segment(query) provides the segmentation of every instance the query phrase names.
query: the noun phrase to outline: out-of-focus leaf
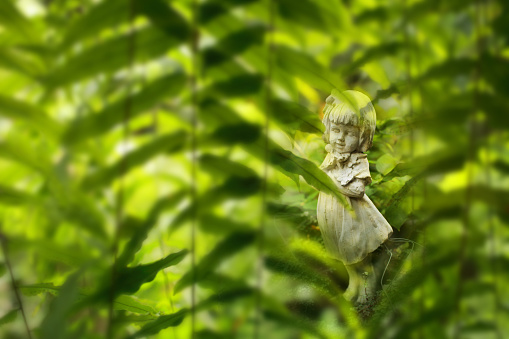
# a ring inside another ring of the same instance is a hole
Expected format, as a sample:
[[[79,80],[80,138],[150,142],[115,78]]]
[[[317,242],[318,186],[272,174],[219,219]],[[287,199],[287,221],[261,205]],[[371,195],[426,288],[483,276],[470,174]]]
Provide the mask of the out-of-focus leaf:
[[[0,25],[5,28],[9,29],[10,34],[19,35],[28,41],[34,41],[37,37],[38,33],[32,22],[28,19],[17,9],[12,0],[4,0],[0,2]]]
[[[100,2],[89,10],[86,14],[80,17],[69,26],[66,30],[63,42],[62,47],[67,47],[86,38],[95,36],[104,29],[110,28],[130,20],[131,16],[134,18],[140,14],[145,16],[150,19],[155,26],[170,34],[178,34],[180,38],[184,39],[189,30],[184,19],[174,10],[161,0],[128,1],[124,0],[110,0]]]
[[[71,84],[71,83],[93,77],[103,73],[114,72],[130,65],[131,57],[130,53],[133,42],[136,47],[133,57],[133,62],[141,62],[151,60],[164,54],[170,49],[179,45],[183,41],[178,39],[178,36],[168,36],[165,32],[153,27],[149,27],[138,30],[125,36],[116,37],[98,44],[69,59],[66,63],[54,70],[43,78],[44,83],[50,88],[55,88]]]
[[[233,125],[242,123],[244,122],[233,109],[214,98],[210,98],[210,97],[203,100],[199,103],[200,107],[199,112],[200,121],[203,121],[207,125],[218,125],[229,124]]]
[[[58,296],[53,300],[50,306],[51,311],[47,313],[39,328],[40,332],[40,338],[48,339],[53,338],[51,339],[65,338],[69,329],[66,325],[66,321],[71,314],[73,305],[77,301],[79,296],[78,287],[78,282],[79,272],[71,275],[60,289]]]
[[[122,175],[124,175],[134,168],[142,165],[156,155],[164,153],[169,154],[182,149],[186,141],[187,133],[183,131],[180,131],[165,135],[154,140],[129,153],[117,162],[110,166],[102,169],[84,179],[82,187],[86,189],[93,189],[107,185],[112,181]]]
[[[9,205],[20,205],[33,202],[36,198],[28,194],[0,184],[0,204]]]
[[[442,63],[433,66],[426,71],[422,76],[415,80],[416,83],[433,79],[442,78],[452,78],[461,75],[470,75],[474,69],[477,61],[471,59],[465,58],[459,58],[457,59],[448,59]]]
[[[46,136],[53,137],[60,135],[60,125],[52,119],[42,110],[23,101],[20,101],[6,96],[0,95],[0,115],[1,115],[10,119],[23,121],[31,125],[37,129],[45,133]]]
[[[252,169],[238,162],[235,162],[225,157],[221,157],[210,154],[205,154],[200,157],[199,162],[200,168],[205,171],[216,177],[230,176],[245,177],[251,177],[257,174],[252,170]]]
[[[49,293],[53,295],[57,295],[59,291],[60,287],[56,286],[52,283],[39,283],[41,284],[37,284],[29,285],[19,286],[21,292],[26,296],[34,296],[38,295],[42,293]]]
[[[305,107],[290,101],[275,99],[272,102],[272,116],[279,124],[283,129],[292,135],[294,134],[295,130],[311,133],[323,133],[324,129],[318,115],[310,111]]]
[[[186,287],[203,280],[216,269],[219,264],[241,250],[254,242],[256,238],[256,233],[253,231],[241,231],[231,234],[216,245],[212,251],[201,261],[196,266],[194,269],[186,273],[177,283],[174,290],[176,294]]]
[[[384,214],[391,226],[396,228],[399,230],[402,225],[408,216],[408,212],[400,208],[399,207],[401,202],[408,194],[413,186],[420,180],[421,176],[416,176],[406,181],[404,185],[391,199],[387,204],[389,206],[386,210]]]
[[[132,297],[123,295],[115,299],[113,306],[115,310],[121,310],[128,311],[133,313],[146,314],[152,314],[156,312],[152,307],[142,304],[136,300]]]
[[[254,295],[255,291],[252,287],[242,287],[221,292],[210,297],[200,302],[196,307],[196,311],[200,311],[219,304],[229,303],[237,300],[241,298],[249,297]]]
[[[239,123],[237,124],[226,124],[220,127],[215,130],[208,136],[204,136],[202,141],[205,145],[209,146],[218,145],[227,145],[229,146],[238,143],[251,143],[257,140],[261,133],[261,128],[259,125],[248,123]]]
[[[118,100],[104,108],[101,112],[87,115],[83,118],[79,118],[73,122],[71,126],[67,130],[63,137],[63,142],[72,144],[89,138],[98,136],[106,132],[125,121],[127,119],[131,119],[143,113],[147,110],[151,108],[165,98],[171,97],[179,93],[185,85],[186,77],[182,72],[168,75],[162,77],[145,86],[141,91],[133,95],[129,98],[125,98]],[[129,111],[126,113],[126,100],[129,100]]]
[[[385,43],[377,46],[368,48],[365,50],[362,56],[347,66],[348,67],[347,72],[351,72],[356,70],[372,60],[378,60],[382,59],[387,56],[392,56],[394,55],[405,46],[402,42],[397,41]]]
[[[263,43],[263,39],[265,31],[264,27],[258,26],[250,27],[234,32],[218,41],[215,45],[204,50],[203,55],[204,67],[212,67],[222,63],[230,59],[234,56],[243,52],[253,45]]]
[[[81,16],[71,24],[68,27],[65,31],[65,35],[63,39],[62,47],[66,47],[88,37],[94,36],[100,32],[103,29],[117,25],[124,21],[128,21],[130,8],[128,1],[122,0],[110,0],[101,2],[89,9],[85,15]]]
[[[398,164],[397,160],[390,155],[388,154],[384,154],[377,160],[376,165],[377,171],[383,175],[385,175],[392,171],[397,164]]]
[[[121,310],[128,311],[133,313],[146,314],[152,314],[156,312],[152,307],[142,304],[132,297],[123,295],[115,299],[113,304],[114,310]],[[52,283],[39,283],[41,284],[25,285],[19,286],[20,291],[26,296],[35,296],[44,293],[49,293],[52,295],[56,296],[60,294],[62,287],[60,286],[56,286]],[[79,298],[86,298],[89,294],[81,292],[79,294]]]
[[[196,334],[196,339],[235,339],[235,334],[214,332],[210,330],[201,330],[203,331],[198,331]]]
[[[288,312],[284,312],[279,310],[265,308],[263,312],[265,319],[275,322],[279,326],[286,326],[292,329],[298,329],[301,331],[309,333],[319,338],[329,338],[324,334],[311,322],[305,319],[296,316]]]
[[[328,26],[326,25],[326,21],[323,14],[325,12],[314,2],[310,0],[304,0],[296,2],[289,0],[279,0],[277,4],[278,11],[281,17],[289,21],[294,22],[307,28],[320,30],[324,32],[328,32]]]
[[[6,270],[6,265],[4,263],[0,263],[0,277],[1,277],[5,274]]]
[[[189,312],[186,308],[172,314],[160,316],[155,320],[143,326],[139,331],[135,333],[128,338],[146,337],[147,336],[156,334],[165,329],[169,327],[173,327],[177,326],[181,324],[183,320]]]
[[[225,14],[229,14],[236,7],[247,5],[257,0],[211,0],[199,4],[198,11],[198,15],[199,21],[202,25],[206,25]]]
[[[228,199],[240,199],[248,197],[259,192],[262,186],[262,180],[257,176],[244,177],[230,176],[225,180],[223,184],[211,189],[199,197],[197,204],[192,204],[182,211],[173,221],[171,228],[171,233],[182,227],[183,223],[191,218],[196,205],[200,207],[199,211],[201,215],[209,212],[208,211],[222,202]]]
[[[271,271],[281,274],[286,275],[298,280],[314,286],[316,290],[327,296],[335,296],[340,292],[327,278],[311,270],[295,260],[284,259],[284,258],[274,256],[270,256],[265,259],[265,267]]]
[[[201,230],[207,233],[220,234],[227,234],[236,231],[244,230],[248,230],[254,228],[250,225],[245,223],[237,222],[229,218],[224,217],[220,217],[210,213],[200,214],[199,221],[200,219],[199,225]]]
[[[278,67],[284,70],[288,73],[288,76],[295,76],[300,78],[312,86],[326,93],[330,92],[331,88],[342,88],[345,86],[340,86],[340,78],[330,78],[331,72],[327,70],[309,55],[285,46],[277,46],[274,51],[276,56],[276,63]]]
[[[29,77],[33,79],[37,78],[43,71],[43,66],[35,60],[31,58],[25,53],[24,53],[18,49],[4,47],[0,49],[0,68],[3,68],[14,71]]]
[[[147,315],[136,315],[118,316],[116,320],[117,323],[127,323],[141,325],[153,321],[157,319],[157,316],[149,314],[145,314]]]
[[[118,266],[125,266],[132,261],[136,252],[138,252],[147,237],[150,230],[156,225],[157,219],[162,211],[173,207],[179,203],[185,195],[185,191],[182,190],[163,198],[159,199],[151,209],[149,214],[140,226],[136,230],[125,246],[122,253],[117,260]]]
[[[16,309],[10,311],[1,317],[0,318],[0,326],[13,322],[17,317],[18,310]]]
[[[431,175],[448,172],[462,167],[466,159],[466,154],[465,150],[447,150],[442,152],[436,152],[431,155],[427,155],[413,159],[412,161],[402,162],[395,166],[393,170],[384,177],[384,180],[389,180],[395,177],[400,177],[408,175],[413,176],[420,174]]]
[[[242,74],[229,78],[229,79],[212,84],[204,90],[203,96],[216,96],[229,98],[242,97],[251,95],[259,93],[262,87],[264,80],[262,76],[255,74]]]
[[[190,30],[189,26],[184,17],[169,5],[167,1],[161,0],[146,0],[142,1],[134,1],[134,10],[138,11],[149,19],[153,25],[161,30],[170,37],[174,37],[181,41],[185,41],[189,36]]]

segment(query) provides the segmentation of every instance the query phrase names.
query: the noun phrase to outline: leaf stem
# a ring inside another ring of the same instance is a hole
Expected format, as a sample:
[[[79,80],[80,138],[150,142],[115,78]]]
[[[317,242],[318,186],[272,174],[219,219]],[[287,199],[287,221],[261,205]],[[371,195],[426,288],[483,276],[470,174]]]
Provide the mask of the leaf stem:
[[[28,338],[30,339],[32,338],[30,329],[27,320],[24,308],[14,276],[8,253],[7,244],[7,240],[6,236],[2,233],[0,233],[0,242],[2,249],[6,266],[8,270],[11,281],[11,284],[15,294],[24,323],[27,333]]]

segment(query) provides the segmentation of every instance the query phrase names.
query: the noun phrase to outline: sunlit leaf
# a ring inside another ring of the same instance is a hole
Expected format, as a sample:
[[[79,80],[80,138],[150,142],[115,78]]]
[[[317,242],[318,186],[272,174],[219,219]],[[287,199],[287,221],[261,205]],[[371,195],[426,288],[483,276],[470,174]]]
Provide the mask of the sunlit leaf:
[[[164,135],[154,140],[127,154],[121,159],[112,165],[104,168],[84,179],[83,184],[83,188],[92,189],[108,185],[120,175],[125,175],[131,170],[146,163],[148,161],[153,157],[159,154],[170,154],[179,150],[182,149],[186,141],[187,134],[183,131],[179,131],[171,134]]]
[[[118,100],[105,107],[102,111],[79,118],[74,121],[63,137],[64,143],[75,143],[85,139],[101,135],[116,126],[143,113],[164,99],[176,95],[182,89],[185,84],[185,76],[182,72],[164,76],[148,84],[139,92],[129,97]],[[127,107],[127,100],[129,103]]]

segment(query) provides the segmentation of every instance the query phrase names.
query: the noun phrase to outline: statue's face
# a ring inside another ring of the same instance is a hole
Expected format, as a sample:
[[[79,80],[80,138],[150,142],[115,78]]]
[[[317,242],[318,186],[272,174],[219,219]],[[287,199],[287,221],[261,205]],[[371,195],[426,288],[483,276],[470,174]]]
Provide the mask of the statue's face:
[[[338,124],[331,122],[330,131],[330,143],[335,151],[339,153],[352,153],[357,149],[359,145],[359,141],[360,129],[355,126],[350,126],[342,124]]]

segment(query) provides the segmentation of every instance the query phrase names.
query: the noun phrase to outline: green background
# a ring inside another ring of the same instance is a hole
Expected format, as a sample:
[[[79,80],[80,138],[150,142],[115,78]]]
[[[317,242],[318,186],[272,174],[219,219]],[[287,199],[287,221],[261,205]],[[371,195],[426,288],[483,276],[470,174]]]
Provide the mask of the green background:
[[[0,336],[7,338],[105,338],[503,338],[509,331],[509,229],[509,153],[508,149],[509,107],[509,2],[501,0],[397,1],[353,0],[102,0],[1,0],[0,5],[0,269]],[[371,97],[377,112],[377,131],[368,156],[373,183],[365,191],[395,229],[393,238],[375,252],[376,269],[384,275],[377,298],[355,309],[341,297],[349,281],[343,265],[326,256],[316,219],[317,190],[336,194],[335,186],[318,167],[325,155],[321,117],[324,101],[333,88],[358,90]]]

